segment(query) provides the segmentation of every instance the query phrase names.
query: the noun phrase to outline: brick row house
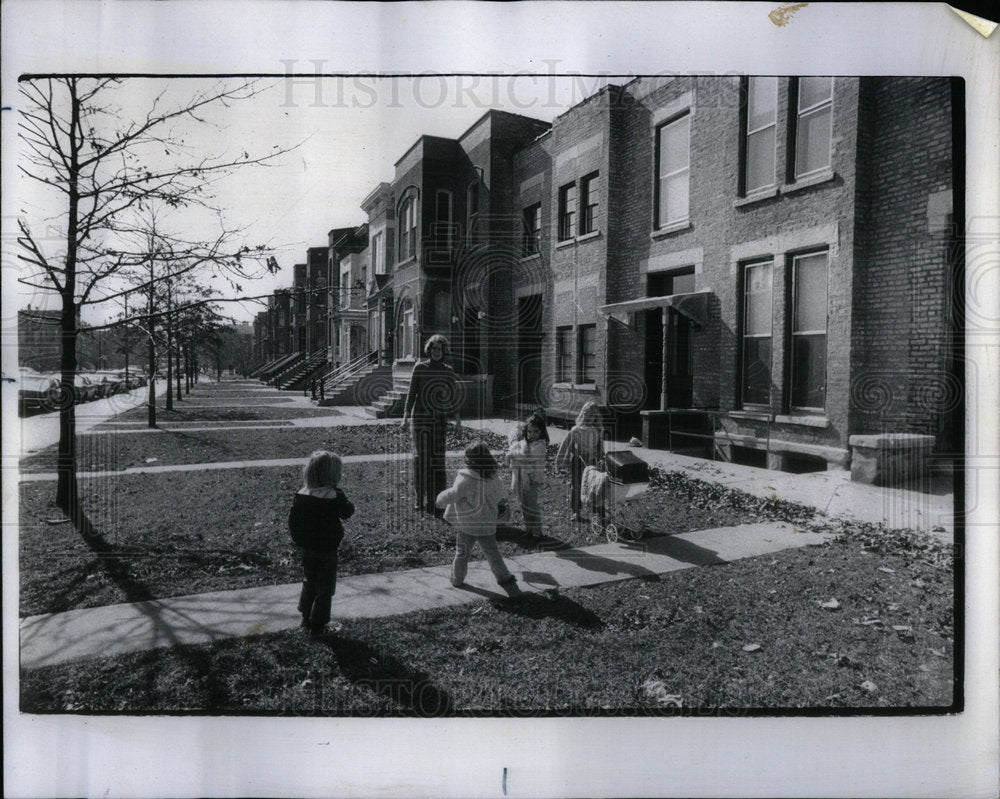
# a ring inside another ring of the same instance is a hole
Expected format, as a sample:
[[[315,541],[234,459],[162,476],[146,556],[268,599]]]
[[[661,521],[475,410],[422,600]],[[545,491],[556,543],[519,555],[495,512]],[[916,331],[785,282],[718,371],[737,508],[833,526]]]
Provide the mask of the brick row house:
[[[941,78],[811,77],[646,77],[607,87],[549,122],[491,110],[457,139],[423,136],[397,161],[393,183],[379,185],[364,202],[368,223],[366,346],[381,362],[390,352],[398,395],[426,337],[442,332],[452,340],[454,365],[479,412],[521,412],[542,404],[553,417],[570,417],[588,399],[604,407],[617,437],[639,434],[648,445],[792,471],[858,466],[857,479],[885,480],[886,453],[957,449],[954,409],[962,394],[954,355],[957,240],[963,162],[960,153],[961,84]]]

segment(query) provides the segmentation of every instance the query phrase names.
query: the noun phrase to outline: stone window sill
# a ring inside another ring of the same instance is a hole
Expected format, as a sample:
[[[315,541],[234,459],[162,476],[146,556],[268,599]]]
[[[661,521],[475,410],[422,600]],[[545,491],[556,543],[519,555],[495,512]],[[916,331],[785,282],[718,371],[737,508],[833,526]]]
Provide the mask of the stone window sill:
[[[790,194],[835,180],[836,174],[831,170],[826,170],[815,174],[804,176],[794,182],[781,187],[781,194]]]
[[[779,190],[777,186],[772,186],[770,188],[759,190],[745,196],[737,198],[733,203],[733,207],[738,208],[749,206],[778,196]]]
[[[560,241],[556,242],[555,247],[556,249],[560,249],[568,247],[576,244],[576,238],[570,238]]]
[[[522,263],[538,259],[540,259],[541,255],[538,251],[537,252],[522,256],[518,261]]]
[[[576,237],[576,242],[582,242],[601,237],[601,230],[596,230],[583,234]]]
[[[828,428],[830,425],[829,419],[824,416],[814,415],[776,415],[773,420],[778,423],[796,425],[817,428]]]
[[[745,420],[761,422],[768,422],[773,421],[773,415],[769,411],[735,410],[728,413],[729,417],[738,420]]]
[[[690,220],[683,220],[678,222],[672,223],[663,227],[653,231],[650,235],[650,239],[657,240],[669,236],[673,234],[691,229],[692,225]]]
[[[579,392],[596,393],[597,389],[596,383],[576,383],[562,382],[553,384],[554,389],[578,391]]]

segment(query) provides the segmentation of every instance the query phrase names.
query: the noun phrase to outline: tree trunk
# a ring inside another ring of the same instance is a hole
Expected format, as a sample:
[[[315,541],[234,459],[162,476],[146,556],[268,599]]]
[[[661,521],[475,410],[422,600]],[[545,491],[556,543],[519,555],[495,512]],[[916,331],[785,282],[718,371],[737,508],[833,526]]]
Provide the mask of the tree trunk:
[[[61,322],[62,342],[60,365],[61,389],[60,393],[59,434],[57,457],[57,481],[56,504],[73,522],[76,527],[80,529],[75,440],[75,404],[77,400],[75,382],[77,368],[76,347],[77,330],[76,325],[76,306],[71,294],[64,292]]]
[[[153,261],[151,256],[150,261],[150,273],[151,277],[148,296],[148,311],[149,319],[148,342],[148,370],[149,374],[148,395],[148,428],[157,428],[155,390],[156,358],[155,341],[154,337],[155,329],[153,320],[154,292],[152,280],[153,272]]]
[[[176,365],[176,399],[178,402],[183,400],[182,394],[181,375],[182,368],[181,347],[180,341],[178,338],[175,357]]]
[[[165,407],[167,411],[173,411],[172,381],[173,377],[172,370],[173,366],[172,352],[173,348],[172,333],[172,314],[170,280],[168,276],[167,283],[167,303],[166,326],[166,354],[167,358],[166,387],[166,394]]]
[[[82,516],[79,505],[76,466],[75,431],[75,375],[77,367],[76,343],[77,337],[76,273],[79,195],[78,181],[79,163],[79,141],[76,136],[80,123],[80,104],[76,92],[76,80],[70,80],[68,84],[71,101],[71,147],[69,169],[67,242],[65,280],[61,293],[62,304],[61,323],[62,342],[60,361],[62,404],[59,417],[59,438],[57,456],[57,478],[56,505],[69,516],[77,530],[81,530]]]

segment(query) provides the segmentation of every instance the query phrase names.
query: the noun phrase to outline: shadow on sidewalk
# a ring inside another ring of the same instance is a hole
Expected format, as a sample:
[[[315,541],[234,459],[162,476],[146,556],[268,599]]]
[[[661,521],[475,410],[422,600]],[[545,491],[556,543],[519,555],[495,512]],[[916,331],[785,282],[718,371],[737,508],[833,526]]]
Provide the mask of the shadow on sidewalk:
[[[698,566],[719,565],[729,562],[719,557],[716,551],[699,546],[688,541],[667,535],[643,540],[638,543],[627,545],[629,549],[634,549],[649,553],[667,556],[678,561]]]
[[[585,570],[604,573],[610,575],[622,575],[654,581],[659,579],[658,573],[625,559],[610,558],[577,548],[572,548],[553,552],[556,558],[568,560]]]
[[[323,643],[329,647],[346,679],[359,688],[366,689],[390,702],[398,714],[428,718],[454,714],[454,701],[448,693],[434,684],[427,673],[413,670],[395,657],[359,639],[338,635],[323,639]]]

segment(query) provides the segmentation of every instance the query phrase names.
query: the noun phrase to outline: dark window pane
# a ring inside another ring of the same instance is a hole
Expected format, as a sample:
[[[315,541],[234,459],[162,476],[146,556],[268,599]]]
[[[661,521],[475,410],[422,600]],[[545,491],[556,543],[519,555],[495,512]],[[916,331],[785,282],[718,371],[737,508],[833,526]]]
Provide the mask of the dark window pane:
[[[771,339],[767,337],[744,339],[743,366],[743,403],[766,405],[770,403],[771,370]]]
[[[825,404],[826,360],[826,334],[819,335],[801,335],[793,337],[793,358],[791,400],[793,406],[803,408],[823,408]]]

